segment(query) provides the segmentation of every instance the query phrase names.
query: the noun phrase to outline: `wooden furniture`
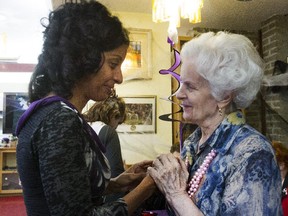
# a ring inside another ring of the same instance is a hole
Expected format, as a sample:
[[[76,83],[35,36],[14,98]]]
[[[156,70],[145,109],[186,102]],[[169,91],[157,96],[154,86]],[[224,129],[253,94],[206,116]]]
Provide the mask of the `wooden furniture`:
[[[13,194],[17,194],[22,193],[21,185],[17,171],[16,166],[16,148],[14,147],[7,147],[3,148],[0,148],[0,196],[4,195]]]

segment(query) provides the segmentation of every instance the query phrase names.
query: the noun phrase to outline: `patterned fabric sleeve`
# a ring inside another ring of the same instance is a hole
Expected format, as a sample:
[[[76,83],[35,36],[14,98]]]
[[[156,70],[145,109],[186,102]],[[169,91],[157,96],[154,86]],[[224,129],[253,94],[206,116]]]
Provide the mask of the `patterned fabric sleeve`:
[[[43,188],[51,214],[52,215],[112,215],[127,215],[127,206],[122,199],[108,205],[99,205],[92,202],[91,193],[91,187],[87,165],[86,150],[85,145],[89,140],[82,127],[77,114],[70,110],[62,107],[62,110],[55,110],[42,122],[41,126],[33,136],[35,153],[39,158],[39,167],[42,180]],[[103,195],[99,192],[99,198]],[[103,184],[98,187],[102,188]],[[97,172],[101,173],[101,169]],[[97,182],[99,179],[95,179]]]

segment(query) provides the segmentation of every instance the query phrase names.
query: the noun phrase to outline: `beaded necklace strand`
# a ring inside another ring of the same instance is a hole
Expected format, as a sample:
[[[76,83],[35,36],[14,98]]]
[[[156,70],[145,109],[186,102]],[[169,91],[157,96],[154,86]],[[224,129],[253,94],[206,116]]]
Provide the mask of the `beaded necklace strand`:
[[[197,170],[190,181],[188,185],[187,191],[190,198],[192,198],[194,194],[195,194],[199,187],[201,181],[203,177],[207,171],[207,170],[209,166],[212,161],[216,156],[217,155],[216,150],[212,149],[205,158],[202,164]]]

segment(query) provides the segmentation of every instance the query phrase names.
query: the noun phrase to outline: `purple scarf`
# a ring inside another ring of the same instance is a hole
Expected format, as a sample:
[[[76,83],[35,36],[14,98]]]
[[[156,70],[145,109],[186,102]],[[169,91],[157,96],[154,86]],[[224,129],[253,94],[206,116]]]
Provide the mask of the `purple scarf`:
[[[67,100],[61,97],[57,96],[52,96],[50,97],[45,98],[32,102],[29,107],[23,114],[20,118],[17,125],[16,132],[16,136],[18,136],[21,130],[32,114],[37,110],[42,107],[50,104],[57,101],[61,101],[74,110],[76,110],[79,117],[81,118],[84,128],[97,144],[103,153],[107,152],[105,147],[100,140],[98,136],[91,126],[84,120],[82,116],[77,110],[73,104],[72,104]]]

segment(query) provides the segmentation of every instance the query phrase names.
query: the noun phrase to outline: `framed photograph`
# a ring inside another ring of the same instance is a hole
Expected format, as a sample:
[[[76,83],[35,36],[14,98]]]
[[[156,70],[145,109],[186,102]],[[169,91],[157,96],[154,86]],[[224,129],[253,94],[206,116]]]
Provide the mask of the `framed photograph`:
[[[124,81],[136,79],[152,79],[151,62],[152,57],[151,56],[151,39],[152,31],[147,29],[131,29],[131,28],[127,30],[129,31],[130,43],[125,60],[122,65],[122,67],[123,77]]]
[[[128,132],[129,133],[156,133],[156,96],[131,96],[129,97],[121,97],[125,100],[126,106],[126,118],[125,122],[117,127],[117,132],[122,133]]]

